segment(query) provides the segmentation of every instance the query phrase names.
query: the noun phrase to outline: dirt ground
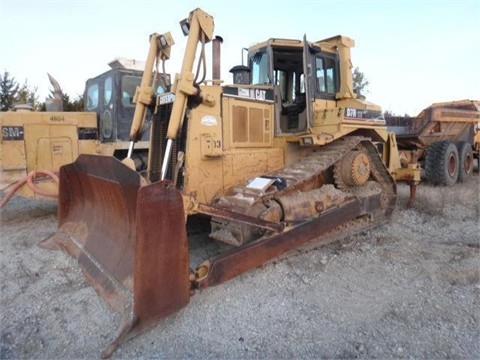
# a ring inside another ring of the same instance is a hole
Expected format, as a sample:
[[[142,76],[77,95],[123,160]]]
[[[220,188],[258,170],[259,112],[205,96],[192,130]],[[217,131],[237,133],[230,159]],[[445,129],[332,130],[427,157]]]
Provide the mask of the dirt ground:
[[[114,359],[148,359],[155,358],[178,359],[328,359],[351,358],[480,359],[480,280],[479,177],[476,173],[470,182],[447,188],[419,185],[416,206],[407,210],[408,187],[399,184],[399,203],[391,221],[377,228],[315,250],[265,265],[223,284],[195,294],[187,307],[140,336],[122,345],[113,355]],[[57,228],[56,203],[14,198],[1,212],[0,265],[1,290],[0,309],[0,359],[96,359],[114,337],[121,320],[120,315],[109,308],[84,280],[75,261],[63,253],[41,249],[37,245]]]

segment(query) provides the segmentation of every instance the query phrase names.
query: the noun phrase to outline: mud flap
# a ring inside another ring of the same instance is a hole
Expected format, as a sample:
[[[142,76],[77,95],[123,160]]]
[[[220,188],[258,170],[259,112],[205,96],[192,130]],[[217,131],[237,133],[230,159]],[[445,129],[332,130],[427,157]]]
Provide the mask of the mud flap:
[[[140,175],[114,158],[92,155],[83,155],[73,163],[62,167],[60,173],[59,230],[40,245],[45,248],[62,250],[77,258],[83,274],[107,303],[123,314],[124,321],[116,338],[102,356],[108,357],[119,344],[152,326],[161,319],[187,306],[190,297],[189,266],[189,256],[182,196],[169,180],[141,187]]]

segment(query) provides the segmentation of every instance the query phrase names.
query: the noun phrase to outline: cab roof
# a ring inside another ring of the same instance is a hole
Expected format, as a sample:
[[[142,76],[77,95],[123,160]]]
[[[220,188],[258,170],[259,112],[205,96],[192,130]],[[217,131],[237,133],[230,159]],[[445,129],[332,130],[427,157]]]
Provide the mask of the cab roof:
[[[316,41],[309,45],[319,47],[324,51],[331,52],[336,52],[337,48],[340,44],[349,47],[355,47],[355,41],[347,36],[337,35],[332,37]],[[267,40],[253,45],[248,48],[248,52],[252,52],[257,50],[268,46],[279,47],[299,48],[299,49],[303,48],[303,40],[286,39],[276,38],[271,38]]]

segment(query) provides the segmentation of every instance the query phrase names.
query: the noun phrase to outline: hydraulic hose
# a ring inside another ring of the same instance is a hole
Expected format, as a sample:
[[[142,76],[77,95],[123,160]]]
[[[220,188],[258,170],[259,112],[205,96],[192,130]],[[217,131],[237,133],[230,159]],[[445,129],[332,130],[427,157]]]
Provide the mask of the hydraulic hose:
[[[58,188],[59,180],[58,175],[54,171],[46,170],[33,170],[27,175],[22,179],[13,184],[12,188],[8,192],[0,202],[0,209],[8,203],[8,202],[19,189],[26,184],[34,193],[42,196],[49,197],[58,197],[58,189],[55,193],[46,191],[39,188],[34,182],[36,176],[40,174],[45,175],[51,178],[57,185],[57,190]]]

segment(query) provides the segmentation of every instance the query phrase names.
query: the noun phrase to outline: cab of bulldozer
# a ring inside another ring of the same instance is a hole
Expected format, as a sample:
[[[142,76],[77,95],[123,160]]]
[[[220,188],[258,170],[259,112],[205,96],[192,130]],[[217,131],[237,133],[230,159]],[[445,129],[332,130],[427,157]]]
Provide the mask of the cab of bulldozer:
[[[100,142],[129,141],[130,129],[135,110],[135,105],[133,99],[137,87],[141,82],[143,72],[139,70],[120,68],[112,68],[112,69],[98,76],[87,80],[84,96],[84,110],[89,112],[92,111],[97,113],[98,133]],[[167,91],[167,85],[162,75],[158,75],[156,93],[160,94]],[[150,122],[146,121],[142,134],[141,140],[149,141],[149,128]]]
[[[322,99],[335,102],[335,96],[339,89],[339,61],[338,54],[324,51],[316,43],[311,44],[305,41],[280,39],[271,39],[249,49],[248,57],[249,85],[268,85],[273,87],[275,108],[275,135],[282,136],[300,135],[309,131],[313,124],[312,107],[315,99]]]

